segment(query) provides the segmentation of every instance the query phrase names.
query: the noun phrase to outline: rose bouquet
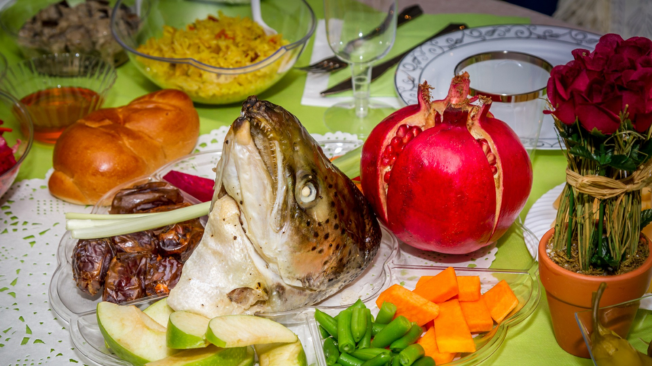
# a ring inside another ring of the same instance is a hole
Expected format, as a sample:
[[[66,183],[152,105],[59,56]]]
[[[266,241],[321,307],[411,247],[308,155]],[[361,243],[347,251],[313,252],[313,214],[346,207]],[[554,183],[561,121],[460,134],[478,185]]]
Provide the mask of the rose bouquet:
[[[623,40],[619,35],[609,34],[602,37],[593,52],[583,49],[573,51],[574,59],[565,65],[556,66],[551,72],[547,89],[551,110],[560,139],[564,141],[567,160],[567,183],[562,194],[550,254],[551,259],[566,269],[585,274],[616,274],[628,272],[639,266],[648,256],[648,245],[639,245],[641,227],[652,218],[652,212],[641,212],[641,189],[649,183],[652,172],[652,144],[650,140],[652,120],[652,41],[638,37]]]

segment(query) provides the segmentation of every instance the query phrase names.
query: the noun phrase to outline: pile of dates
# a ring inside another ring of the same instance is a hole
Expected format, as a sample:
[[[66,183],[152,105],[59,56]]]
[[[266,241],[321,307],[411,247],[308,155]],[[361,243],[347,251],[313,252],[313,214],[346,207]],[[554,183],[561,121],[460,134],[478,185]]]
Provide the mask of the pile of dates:
[[[117,303],[122,303],[150,296],[166,296],[180,278],[183,265],[203,236],[204,229],[198,218],[151,230],[99,239],[79,240],[72,254],[72,269],[75,282],[80,290],[93,296],[102,291],[102,300]],[[188,206],[178,189],[163,182],[150,182],[133,188],[121,190],[113,199],[110,214],[148,213],[169,211]]]

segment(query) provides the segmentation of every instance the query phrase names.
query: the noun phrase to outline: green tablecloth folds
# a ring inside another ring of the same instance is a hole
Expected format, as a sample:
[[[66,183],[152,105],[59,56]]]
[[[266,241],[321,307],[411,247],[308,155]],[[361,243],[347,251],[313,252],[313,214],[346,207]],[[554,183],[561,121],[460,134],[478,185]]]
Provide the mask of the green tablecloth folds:
[[[557,344],[553,336],[548,306],[543,293],[539,308],[523,323],[509,330],[505,344],[491,358],[486,364],[501,365],[590,365],[591,361],[574,357],[563,351]],[[449,23],[465,23],[472,27],[496,24],[529,23],[529,19],[516,17],[501,17],[478,14],[440,14],[436,15],[425,15],[399,28],[396,42],[388,57],[398,54],[421,42]],[[281,105],[299,118],[309,132],[322,134],[328,131],[321,120],[326,108],[314,107],[301,105],[301,96],[305,87],[306,74],[300,71],[292,70],[281,81],[258,97]],[[565,158],[560,151],[537,151],[534,163],[534,184],[524,212],[545,192],[564,181]],[[110,107],[122,105],[139,96],[157,90],[158,87],[145,78],[133,65],[128,63],[118,69],[118,79],[108,96],[105,106]],[[226,106],[196,105],[202,120],[200,133],[205,134],[222,126],[227,126],[239,115],[240,105],[235,104]],[[18,180],[44,177],[48,169],[52,168],[52,157],[53,147],[36,142],[21,169]],[[17,362],[23,365],[22,358],[29,358],[21,348],[27,349],[33,342],[11,349],[4,347],[5,340],[18,329],[13,337],[20,338],[25,326],[21,320],[17,320],[18,327],[0,334],[0,363],[5,364]],[[393,69],[371,85],[372,96],[395,96]],[[2,34],[0,41],[0,50],[7,58],[10,64],[21,59],[18,51],[6,35]],[[1,288],[9,287],[14,273],[4,273],[0,268],[0,296],[11,296]],[[314,38],[308,45],[296,66],[301,66],[309,64]],[[334,73],[328,84],[336,83],[351,75],[347,69]],[[309,0],[318,18],[323,18],[323,5],[319,0]],[[51,359],[41,361],[53,365],[79,361],[73,359],[67,360],[57,359],[54,351]],[[498,251],[496,261],[510,261],[509,247]],[[4,307],[0,311],[4,316],[18,317],[18,313]],[[48,252],[55,253],[56,243],[49,243]],[[28,245],[25,243],[2,243],[2,245]],[[49,282],[49,278],[39,278],[39,282]],[[434,85],[438,88],[447,88],[449,85]],[[27,319],[30,314],[21,314]],[[53,267],[42,270],[52,271]]]

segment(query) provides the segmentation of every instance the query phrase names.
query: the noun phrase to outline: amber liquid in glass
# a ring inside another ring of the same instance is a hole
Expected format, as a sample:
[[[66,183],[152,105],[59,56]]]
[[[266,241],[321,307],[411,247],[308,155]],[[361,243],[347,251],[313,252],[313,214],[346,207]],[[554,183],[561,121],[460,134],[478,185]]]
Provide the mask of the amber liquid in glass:
[[[45,143],[54,144],[65,128],[87,115],[91,112],[99,108],[103,101],[102,97],[97,93],[89,89],[78,87],[62,87],[60,88],[52,88],[39,91],[22,98],[21,101],[28,109],[33,119],[34,125],[34,138],[38,141]]]

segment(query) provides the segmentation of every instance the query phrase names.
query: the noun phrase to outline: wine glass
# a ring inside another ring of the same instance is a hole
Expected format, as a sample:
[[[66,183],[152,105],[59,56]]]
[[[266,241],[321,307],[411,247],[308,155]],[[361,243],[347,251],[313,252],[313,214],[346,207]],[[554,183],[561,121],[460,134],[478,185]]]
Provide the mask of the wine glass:
[[[387,54],[393,45],[396,33],[397,0],[324,0],[325,17],[327,38],[330,46],[335,55],[342,60],[351,64],[353,93],[353,100],[339,103],[329,108],[324,115],[324,122],[331,131],[341,131],[355,134],[362,139],[366,138],[377,123],[395,110],[390,105],[369,99],[369,87],[371,79],[372,62],[381,58]]]

